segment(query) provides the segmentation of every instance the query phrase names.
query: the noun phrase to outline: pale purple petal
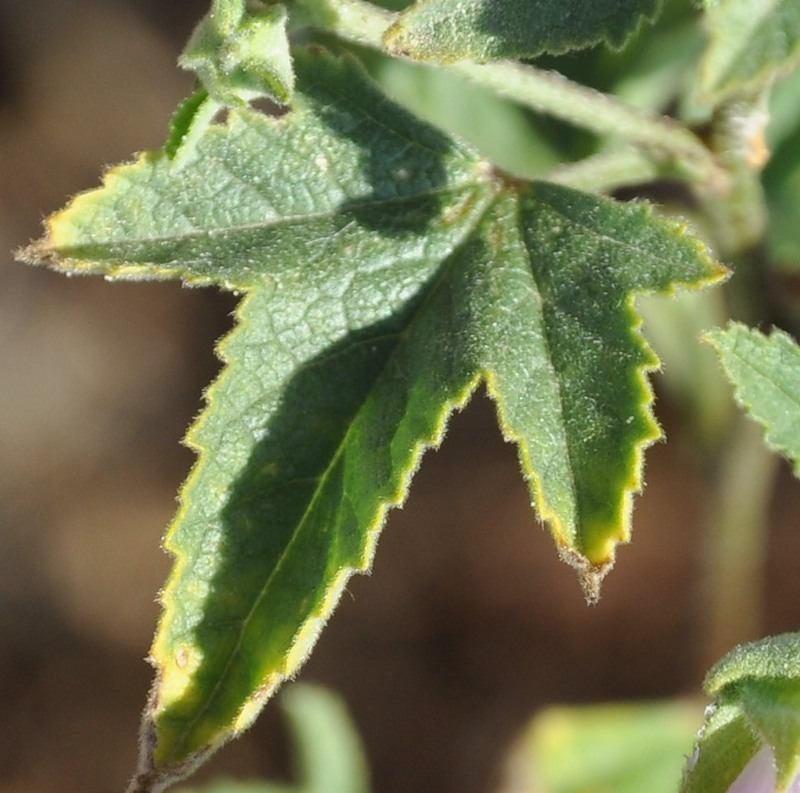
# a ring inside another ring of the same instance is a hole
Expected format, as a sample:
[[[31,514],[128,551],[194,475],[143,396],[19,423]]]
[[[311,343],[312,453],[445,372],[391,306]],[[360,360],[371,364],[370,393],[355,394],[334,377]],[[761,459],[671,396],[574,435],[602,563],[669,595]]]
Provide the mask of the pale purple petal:
[[[763,747],[750,761],[726,793],[776,793],[776,771],[772,751],[767,747]],[[800,777],[796,777],[785,793],[800,793]]]
[[[775,793],[776,785],[776,774],[772,752],[768,747],[763,747],[751,760],[745,767],[742,772],[726,793]]]

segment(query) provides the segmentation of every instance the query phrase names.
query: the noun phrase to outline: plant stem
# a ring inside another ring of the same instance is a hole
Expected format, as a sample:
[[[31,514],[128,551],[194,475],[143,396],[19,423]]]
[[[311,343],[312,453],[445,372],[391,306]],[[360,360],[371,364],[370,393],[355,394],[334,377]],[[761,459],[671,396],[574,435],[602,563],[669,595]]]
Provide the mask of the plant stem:
[[[609,192],[622,187],[646,183],[669,174],[668,167],[633,146],[626,146],[620,148],[604,151],[574,163],[563,164],[554,168],[544,176],[547,180],[576,189]]]
[[[462,61],[442,66],[529,108],[594,132],[600,136],[621,139],[643,148],[658,161],[667,161],[686,181],[698,181],[713,185],[724,180],[714,156],[690,130],[672,119],[635,108],[613,97],[573,82],[556,73],[509,61],[481,64]],[[398,19],[398,15],[359,0],[298,0],[303,4],[305,24],[329,30],[345,40],[385,52],[383,38],[387,29]]]
[[[301,24],[330,31],[345,40],[373,49],[384,51],[383,38],[386,31],[397,19],[399,15],[362,0],[296,0],[305,13],[301,17]]]
[[[727,184],[723,190],[699,190],[699,197],[716,228],[718,252],[731,257],[753,249],[764,236],[767,215],[760,175],[769,155],[764,138],[764,132],[768,119],[767,104],[769,88],[758,92],[739,95],[719,106],[715,111],[712,123],[711,146],[718,160],[728,174]]]
[[[642,147],[658,159],[673,161],[673,167],[687,181],[716,182],[718,167],[711,153],[691,131],[672,119],[637,109],[611,96],[571,81],[559,74],[512,62],[481,64],[458,62],[447,67],[482,85],[493,89],[500,95],[513,100],[538,112],[547,114],[605,137],[620,139]]]
[[[716,484],[709,487],[714,494],[710,504],[708,529],[703,550],[704,577],[702,642],[700,663],[703,670],[737,644],[758,638],[761,628],[766,541],[769,507],[780,458],[764,446],[763,431],[753,421],[738,412],[732,420],[728,446],[723,451]]]
[[[708,665],[737,644],[760,636],[769,503],[780,458],[764,446],[762,429],[739,412],[732,421],[728,446],[723,450],[715,495],[711,502],[705,552],[705,592],[706,618],[701,663]],[[719,192],[700,184],[695,190],[706,216],[710,218],[718,253],[728,259],[736,275],[727,288],[730,315],[754,324],[766,319],[762,242],[766,226],[766,203],[759,175],[769,155],[763,138],[767,119],[768,89],[740,94],[717,107],[712,120],[711,147],[728,175],[727,187]]]

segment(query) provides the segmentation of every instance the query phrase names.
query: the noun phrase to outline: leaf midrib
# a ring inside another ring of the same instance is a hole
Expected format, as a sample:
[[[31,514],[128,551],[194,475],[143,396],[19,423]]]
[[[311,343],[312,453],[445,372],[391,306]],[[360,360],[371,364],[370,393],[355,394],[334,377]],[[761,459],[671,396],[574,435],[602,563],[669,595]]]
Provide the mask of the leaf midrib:
[[[182,242],[228,236],[262,230],[272,230],[285,225],[343,217],[359,210],[385,207],[389,208],[436,197],[453,196],[479,190],[482,186],[479,179],[474,178],[461,184],[443,186],[442,188],[406,195],[371,201],[349,201],[345,204],[340,204],[328,211],[294,215],[283,215],[261,222],[206,229],[198,228],[182,234],[130,237],[93,241],[84,245],[60,248],[56,245],[49,247],[52,252],[69,259],[69,252],[104,246],[115,246],[150,243]],[[172,264],[187,260],[176,259],[161,264]],[[137,261],[133,266],[140,267],[150,264]]]
[[[551,329],[546,317],[544,300],[542,297],[542,319],[548,359],[554,371],[558,392],[558,405],[560,422],[565,444],[568,463],[569,483],[570,494],[576,510],[576,526],[570,527],[570,533],[577,533],[578,513],[577,486],[575,480],[573,462],[573,451],[566,425],[565,412],[565,401],[563,383],[563,378],[553,364],[552,342]],[[543,295],[532,253],[527,245],[522,245],[528,255],[529,267],[532,279],[535,284],[539,295]],[[520,239],[524,241],[526,237],[522,215],[522,203],[518,202],[517,217]],[[557,210],[548,203],[548,206],[567,222],[573,222],[572,219]],[[544,501],[544,490],[540,488],[540,496]],[[529,473],[533,474],[533,470]]]

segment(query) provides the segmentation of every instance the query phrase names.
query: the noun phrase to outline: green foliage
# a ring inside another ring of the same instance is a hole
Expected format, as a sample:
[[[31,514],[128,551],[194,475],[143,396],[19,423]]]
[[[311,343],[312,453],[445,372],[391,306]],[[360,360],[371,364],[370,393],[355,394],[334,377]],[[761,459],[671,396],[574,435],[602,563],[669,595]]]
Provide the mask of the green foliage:
[[[443,62],[471,59],[479,62],[504,58],[530,58],[545,53],[561,53],[593,45],[605,41],[619,49],[644,18],[653,20],[660,8],[662,0],[619,0],[613,4],[563,0],[418,0],[386,34],[386,45],[391,52],[407,54],[415,59]]]
[[[562,707],[544,710],[534,718],[514,747],[507,761],[508,793],[651,793],[674,793],[681,779],[684,757],[690,753],[701,711],[697,704],[679,701],[672,703],[624,704],[566,708]]]
[[[761,88],[777,72],[791,68],[800,58],[800,7],[795,0],[720,0],[709,8],[707,16],[710,45],[703,61],[701,89],[707,99],[714,101],[734,96],[743,89]]]
[[[792,633],[769,638],[737,648],[722,659],[707,675],[704,688],[716,700],[709,712],[698,742],[695,757],[686,774],[681,793],[723,793],[763,746],[768,746],[775,760],[778,790],[784,790],[800,772],[800,634]]]
[[[200,455],[165,543],[177,562],[162,599],[165,610],[151,655],[158,671],[153,762],[158,768],[176,767],[248,726],[264,701],[305,659],[352,572],[368,570],[386,510],[403,502],[423,450],[440,442],[448,416],[484,381],[497,406],[503,434],[518,445],[522,467],[540,516],[549,523],[561,555],[580,569],[589,598],[597,598],[599,582],[613,561],[615,543],[628,540],[631,497],[640,487],[642,449],[658,437],[643,374],[657,362],[638,334],[632,295],[702,284],[724,273],[681,229],[655,220],[646,206],[624,206],[544,183],[507,182],[464,147],[457,146],[384,100],[352,61],[297,53],[301,90],[292,113],[277,120],[238,110],[225,126],[212,125],[197,143],[192,166],[179,168],[165,156],[149,155],[107,175],[104,189],[80,196],[50,224],[50,237],[33,253],[73,272],[89,270],[114,277],[171,276],[248,292],[237,313],[237,327],[218,349],[227,366],[207,395],[208,407],[187,438]],[[289,177],[303,177],[306,190],[299,196]]]
[[[203,86],[213,98],[225,105],[237,105],[257,98],[268,97],[284,104],[291,98],[294,80],[286,28],[287,18],[286,9],[281,5],[270,5],[246,15],[244,3],[216,2],[223,7],[212,10],[197,26],[179,61],[182,67],[196,73]]]
[[[647,375],[661,364],[642,336],[635,298],[719,282],[728,273],[684,226],[640,202],[622,203],[596,194],[656,180],[669,201],[736,259],[737,277],[774,264],[760,260],[762,249],[798,263],[797,221],[800,79],[787,76],[771,104],[779,123],[767,134],[780,164],[759,181],[770,80],[799,61],[800,8],[795,1],[727,0],[705,4],[709,40],[703,56],[689,4],[621,60],[599,50],[552,63],[618,90],[617,98],[525,64],[486,61],[566,52],[606,42],[617,48],[660,11],[660,0],[628,0],[614,4],[544,0],[422,0],[398,15],[356,0],[298,0],[291,4],[215,0],[179,61],[198,76],[198,87],[174,115],[165,148],[107,172],[102,188],[78,196],[48,223],[46,237],[21,254],[67,273],[97,273],[112,279],[177,279],[194,286],[216,285],[241,295],[235,327],[217,348],[224,367],[186,441],[199,454],[164,544],[176,561],[162,596],[164,610],[150,655],[157,674],[145,719],[140,767],[130,791],[160,791],[250,724],[271,695],[305,660],[352,574],[369,570],[387,511],[403,503],[424,451],[441,443],[449,417],[483,384],[495,402],[502,435],[515,444],[536,513],[548,524],[560,555],[578,569],[589,601],[595,601],[619,543],[629,540],[632,499],[641,488],[644,449],[659,437]],[[746,647],[713,670],[706,685],[716,700],[683,786],[686,793],[725,791],[764,745],[775,754],[781,785],[797,772],[800,674],[794,635]],[[563,745],[548,744],[557,731],[546,722],[534,743],[547,791],[578,793],[612,756],[611,789],[659,791],[675,775],[674,748],[687,739],[682,712],[647,707],[569,715]],[[708,335],[736,389],[737,398],[766,429],[767,443],[796,462],[800,456],[800,352],[788,334],[776,330],[769,338],[735,323]],[[723,301],[647,312],[676,368],[677,390],[689,396],[710,446],[730,427],[715,380],[693,374],[703,352],[682,352]],[[306,755],[302,791],[367,790],[366,778],[350,737],[318,702],[296,717]],[[392,103],[356,61],[365,46],[382,52],[370,65],[413,112]],[[282,116],[267,116],[247,106],[262,96],[290,106]],[[668,105],[704,126],[701,137],[683,120],[656,114]],[[582,132],[530,119],[530,111],[548,113]],[[427,66],[385,59],[400,54],[439,64],[435,78]],[[288,33],[327,44],[290,50]],[[480,145],[482,154],[448,134],[456,130]],[[764,232],[764,207],[774,208],[777,220]],[[612,732],[623,749],[614,758]]]
[[[737,400],[765,429],[765,439],[769,447],[793,460],[796,475],[800,476],[800,348],[792,338],[779,330],[774,330],[768,337],[737,322],[726,329],[709,332],[707,337],[719,354],[726,373],[734,385]]]
[[[683,777],[680,793],[723,793],[732,785],[757,754],[761,747],[745,716],[736,704],[722,703],[708,708],[705,722],[699,736],[697,745]]]
[[[286,9],[281,5],[269,5],[255,13],[245,14],[244,7],[240,7],[236,16],[231,12],[226,16],[211,11],[197,26],[179,61],[182,67],[196,73],[203,86],[213,98],[225,105],[235,105],[266,96],[279,102],[289,102],[294,84],[294,76],[286,29]]]

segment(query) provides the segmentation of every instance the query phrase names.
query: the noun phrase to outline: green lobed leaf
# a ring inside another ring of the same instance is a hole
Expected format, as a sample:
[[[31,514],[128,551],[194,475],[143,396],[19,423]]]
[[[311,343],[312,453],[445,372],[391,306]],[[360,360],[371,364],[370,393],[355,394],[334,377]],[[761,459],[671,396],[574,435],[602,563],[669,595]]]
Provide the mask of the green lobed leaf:
[[[684,760],[691,750],[702,709],[694,703],[676,701],[659,703],[597,705],[578,707],[553,707],[538,713],[516,743],[507,761],[507,783],[501,787],[501,793],[635,793],[674,793],[680,781]]]
[[[711,331],[706,334],[709,341],[719,354],[724,369],[735,388],[736,400],[765,428],[765,440],[769,447],[786,456],[793,462],[795,474],[800,476],[800,348],[790,336],[776,328],[768,337],[739,323],[732,323],[728,328]]]
[[[738,647],[716,664],[707,675],[704,687],[715,703],[708,713],[706,723],[700,734],[693,762],[687,770],[682,791],[686,793],[723,793],[763,747],[768,748],[775,764],[777,790],[785,790],[800,772],[800,633],[791,633],[772,637]]]
[[[441,441],[448,416],[483,382],[495,400],[503,433],[516,444],[539,516],[549,523],[561,554],[581,570],[590,598],[613,561],[615,544],[629,539],[631,496],[641,488],[642,450],[660,434],[648,407],[653,397],[643,374],[658,363],[639,333],[634,294],[712,282],[725,272],[681,228],[656,220],[645,205],[622,205],[545,183],[524,184],[505,178],[470,152],[385,100],[352,60],[336,61],[317,51],[295,56],[300,87],[292,111],[277,120],[248,110],[233,111],[225,125],[209,125],[195,142],[192,161],[179,167],[166,154],[150,154],[107,174],[103,188],[79,196],[49,223],[49,236],[25,254],[70,272],[98,272],[114,278],[178,277],[195,284],[217,283],[244,293],[234,331],[218,347],[225,367],[207,395],[207,408],[187,437],[199,456],[164,544],[176,560],[162,599],[164,610],[152,651],[157,676],[146,724],[140,788],[180,772],[246,726],[283,680],[298,671],[353,572],[367,571],[387,509],[402,503],[423,451]]]
[[[447,62],[469,59],[481,62],[506,58],[531,58],[546,52],[558,54],[594,45],[604,41],[616,48],[621,48],[627,39],[645,19],[652,21],[660,10],[662,0],[618,0],[614,3],[590,2],[583,0],[417,0],[386,33],[385,43],[390,52],[407,55],[420,60]]]
[[[791,68],[800,61],[800,6],[796,0],[720,0],[707,9],[707,25],[709,33],[709,45],[702,62],[700,91],[706,101],[715,103],[740,91],[757,88],[765,83],[777,72]]]

